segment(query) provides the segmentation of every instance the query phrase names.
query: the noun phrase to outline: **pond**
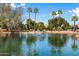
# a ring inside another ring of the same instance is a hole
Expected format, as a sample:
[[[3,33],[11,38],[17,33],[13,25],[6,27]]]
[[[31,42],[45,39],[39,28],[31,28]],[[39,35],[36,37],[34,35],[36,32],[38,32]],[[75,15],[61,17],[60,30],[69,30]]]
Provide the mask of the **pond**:
[[[28,34],[24,33],[26,34],[8,34],[10,35],[7,34],[3,36],[0,35],[0,55],[4,55],[17,56],[75,56],[79,55],[79,40],[74,38],[72,35],[60,34]]]

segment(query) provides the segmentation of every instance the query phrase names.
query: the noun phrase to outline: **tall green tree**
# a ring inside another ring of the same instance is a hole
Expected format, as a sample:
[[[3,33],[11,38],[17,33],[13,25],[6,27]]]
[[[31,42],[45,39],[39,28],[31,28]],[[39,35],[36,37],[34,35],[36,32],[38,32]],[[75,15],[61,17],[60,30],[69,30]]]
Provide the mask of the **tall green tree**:
[[[42,22],[38,22],[37,24],[37,28],[42,31],[43,30],[46,28],[45,24]]]
[[[27,11],[29,14],[29,20],[30,18],[30,13],[32,13],[32,9],[33,8],[29,7],[28,6]]]
[[[51,14],[53,17],[52,21],[55,17],[56,15],[56,12],[54,11],[52,11]],[[52,25],[56,23],[52,22],[53,24]],[[55,26],[54,27],[55,29]]]
[[[36,24],[36,22],[31,19],[27,19],[26,24],[28,30],[33,30],[34,28],[34,24]]]
[[[63,18],[61,17],[57,17],[53,19],[49,19],[48,22],[48,29],[50,30],[54,30],[52,29],[57,30],[58,30],[58,26],[61,31],[61,29],[66,30],[67,30],[68,26],[69,28],[69,23]],[[58,21],[59,21],[59,22],[58,23]]]
[[[53,27],[53,23],[51,22],[54,20],[49,19],[48,22],[48,29],[52,31]]]
[[[60,18],[62,13],[63,14],[62,10],[58,10],[57,13],[59,16]],[[58,20],[57,24],[58,22],[58,27],[59,25],[60,20]],[[58,29],[59,31],[59,26]]]
[[[1,4],[2,10],[2,15],[1,13],[2,18],[3,22],[2,20],[3,25],[2,28],[4,27],[4,23],[9,31],[10,30],[11,24],[9,23],[11,19],[11,14],[12,10],[10,4],[3,4],[2,6]],[[9,25],[10,25],[10,26],[9,27]]]
[[[78,17],[76,16],[72,16],[72,20],[74,23],[74,31],[76,31],[75,25],[75,21],[78,21]]]
[[[22,14],[21,9],[23,8],[19,7],[17,8],[16,8],[13,19],[15,20],[13,22],[14,26],[15,29],[20,29],[19,26],[20,23],[22,23],[21,18]]]
[[[11,4],[3,4],[1,5],[0,6],[0,27],[3,28],[7,29],[9,31],[16,29],[18,30],[19,28],[19,24],[22,23],[21,18],[22,14],[21,9],[23,8],[19,7],[18,7],[13,10],[11,6],[9,5]]]

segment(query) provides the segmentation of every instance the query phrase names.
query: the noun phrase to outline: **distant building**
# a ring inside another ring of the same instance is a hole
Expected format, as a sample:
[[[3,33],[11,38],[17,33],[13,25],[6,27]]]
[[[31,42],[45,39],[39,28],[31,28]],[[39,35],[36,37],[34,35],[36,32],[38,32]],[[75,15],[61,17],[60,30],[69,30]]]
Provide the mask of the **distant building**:
[[[75,25],[75,28],[78,29],[79,29],[79,24]],[[72,25],[71,24],[70,29],[73,29],[74,27],[74,25]]]

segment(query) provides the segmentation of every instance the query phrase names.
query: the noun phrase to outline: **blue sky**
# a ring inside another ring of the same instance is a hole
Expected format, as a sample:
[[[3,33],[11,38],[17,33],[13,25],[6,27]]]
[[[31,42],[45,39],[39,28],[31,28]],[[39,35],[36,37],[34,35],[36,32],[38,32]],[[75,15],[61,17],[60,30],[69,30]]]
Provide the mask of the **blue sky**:
[[[16,8],[16,6],[19,7],[17,6],[22,6],[25,8],[23,10],[24,14],[23,12],[24,16],[23,14],[23,20],[24,20],[28,19],[28,15],[27,10],[28,7],[32,7],[33,9],[37,7],[39,9],[39,13],[37,15],[37,21],[41,21],[45,23],[46,25],[48,21],[48,19],[51,19],[53,17],[49,14],[53,11],[56,11],[60,9],[62,9],[63,13],[61,16],[67,20],[70,24],[73,24],[73,21],[71,21],[71,17],[74,15],[77,15],[79,18],[79,4],[77,3],[24,3],[26,4],[22,3],[24,4],[20,3],[22,4],[12,4],[11,6],[14,8]],[[31,13],[31,18],[34,19],[34,13]],[[79,20],[75,23],[79,24]]]

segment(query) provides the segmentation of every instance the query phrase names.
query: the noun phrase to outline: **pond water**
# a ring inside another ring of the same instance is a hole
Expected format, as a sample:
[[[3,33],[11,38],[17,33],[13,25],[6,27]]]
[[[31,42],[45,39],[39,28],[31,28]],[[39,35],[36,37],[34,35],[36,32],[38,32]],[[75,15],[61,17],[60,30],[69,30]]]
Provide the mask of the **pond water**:
[[[79,54],[79,40],[74,38],[72,35],[60,34],[11,34],[9,35],[7,34],[3,36],[0,35],[0,55],[4,55],[17,56],[78,56]]]

